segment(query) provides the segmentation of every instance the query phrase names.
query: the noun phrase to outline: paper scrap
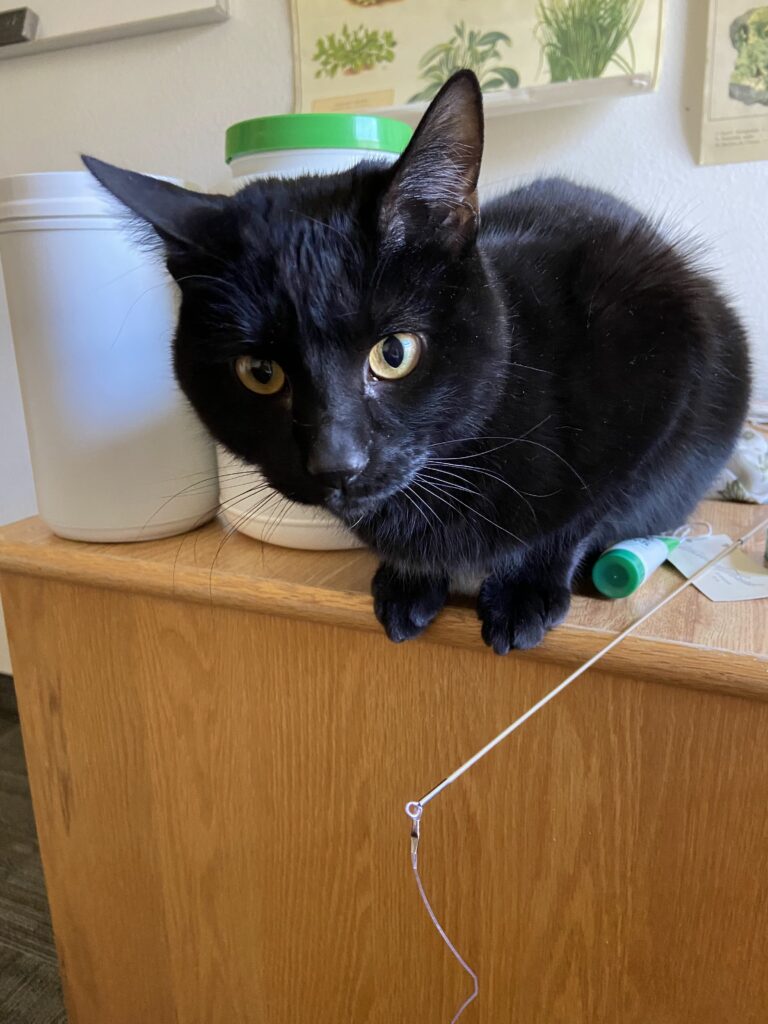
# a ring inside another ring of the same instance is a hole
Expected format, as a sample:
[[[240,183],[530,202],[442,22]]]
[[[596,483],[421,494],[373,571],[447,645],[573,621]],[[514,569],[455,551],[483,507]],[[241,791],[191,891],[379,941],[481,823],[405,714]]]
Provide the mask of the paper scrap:
[[[768,569],[755,558],[739,547],[732,552],[693,585],[712,601],[738,601],[768,598]],[[688,578],[728,547],[733,541],[728,535],[714,535],[687,540],[669,554],[667,561]]]

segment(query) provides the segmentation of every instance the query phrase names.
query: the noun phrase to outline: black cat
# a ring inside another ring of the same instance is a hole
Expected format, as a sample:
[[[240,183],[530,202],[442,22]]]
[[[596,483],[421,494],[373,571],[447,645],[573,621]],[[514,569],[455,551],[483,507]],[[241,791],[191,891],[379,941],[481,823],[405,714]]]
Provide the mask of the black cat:
[[[328,507],[382,557],[373,584],[376,614],[395,642],[418,635],[440,611],[456,575],[483,578],[477,603],[484,640],[499,653],[533,646],[567,614],[574,577],[598,552],[618,540],[670,530],[685,520],[729,455],[748,407],[749,369],[745,332],[731,309],[691,259],[641,214],[608,195],[555,179],[537,182],[484,205],[480,218],[476,190],[483,143],[482,98],[474,75],[461,71],[446,84],[424,116],[402,158],[391,169],[364,163],[345,173],[252,183],[231,198],[198,194],[85,157],[92,174],[157,233],[183,297],[175,343],[175,368],[182,387],[211,433],[238,456],[260,467],[272,485],[292,500]]]

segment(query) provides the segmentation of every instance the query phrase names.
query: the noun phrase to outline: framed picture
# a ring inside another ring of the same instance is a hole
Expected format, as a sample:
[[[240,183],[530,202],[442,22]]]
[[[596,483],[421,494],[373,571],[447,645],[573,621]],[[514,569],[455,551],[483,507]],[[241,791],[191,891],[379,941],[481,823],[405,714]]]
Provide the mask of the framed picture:
[[[552,106],[603,96],[647,91],[656,87],[664,0],[292,0],[296,73],[296,110],[309,111],[401,110],[423,107],[453,72],[465,66],[475,71],[486,96],[488,113],[514,106]]]
[[[131,0],[129,5],[122,0],[30,0],[30,5],[40,20],[36,38],[31,41],[0,47],[0,59],[10,59],[116,39],[142,35],[226,20],[229,16],[229,0]]]
[[[709,0],[707,58],[705,74],[699,164],[717,164],[768,159],[768,4],[751,3],[747,0]]]

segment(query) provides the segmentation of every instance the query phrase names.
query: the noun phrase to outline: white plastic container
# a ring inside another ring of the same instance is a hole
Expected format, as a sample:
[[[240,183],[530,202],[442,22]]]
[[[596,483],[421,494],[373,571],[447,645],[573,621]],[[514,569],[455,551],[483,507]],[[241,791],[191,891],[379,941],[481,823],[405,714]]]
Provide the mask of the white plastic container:
[[[329,114],[295,114],[253,119],[233,125],[227,130],[226,155],[237,187],[263,177],[292,177],[309,173],[329,173],[346,169],[365,159],[390,164],[395,161],[409,141],[413,130],[403,122],[366,115]],[[294,505],[286,510],[287,502],[278,495],[264,503],[260,512],[249,516],[254,497],[238,497],[265,483],[261,474],[219,449],[221,515],[232,525],[247,535],[281,546],[318,550],[355,548],[361,545],[355,536],[341,526],[339,520],[323,510]],[[258,500],[264,499],[265,492],[261,489]]]
[[[215,514],[217,498],[215,449],[175,383],[171,366],[171,343],[176,317],[176,287],[159,262],[146,255],[131,239],[117,207],[85,171],[22,175],[0,180],[0,252],[40,514],[51,529],[61,537],[98,542],[149,540],[196,528]]]

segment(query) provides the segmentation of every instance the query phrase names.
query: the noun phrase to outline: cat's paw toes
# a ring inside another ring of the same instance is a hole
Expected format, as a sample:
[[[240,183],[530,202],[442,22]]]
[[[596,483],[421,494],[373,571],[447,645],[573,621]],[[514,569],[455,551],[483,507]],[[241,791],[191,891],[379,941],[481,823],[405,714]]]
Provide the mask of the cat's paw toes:
[[[407,580],[398,576],[384,565],[374,575],[372,587],[375,614],[390,640],[399,643],[420,635],[439,613],[447,598],[447,581]]]
[[[559,624],[566,617],[570,604],[570,592],[567,587],[552,585],[538,587],[527,584],[520,584],[489,578],[482,586],[478,602],[478,615],[481,620],[483,641],[498,654],[503,655],[514,649],[525,650],[537,646],[543,639],[548,630]]]

